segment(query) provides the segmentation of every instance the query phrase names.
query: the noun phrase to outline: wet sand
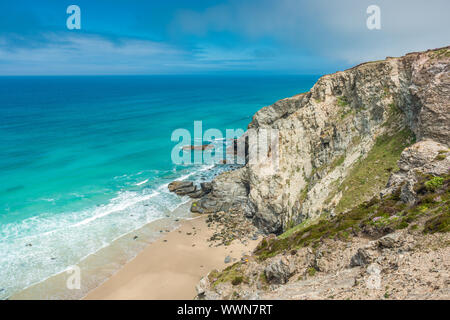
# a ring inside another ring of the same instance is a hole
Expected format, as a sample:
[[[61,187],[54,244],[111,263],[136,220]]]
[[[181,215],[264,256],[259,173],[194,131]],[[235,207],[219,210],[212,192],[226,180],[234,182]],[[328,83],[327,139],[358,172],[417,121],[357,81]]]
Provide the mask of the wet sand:
[[[260,239],[250,241],[245,245],[238,241],[234,241],[228,246],[222,246],[216,247],[208,240],[213,233],[212,229],[207,227],[205,215],[189,220],[183,220],[179,228],[169,233],[150,244],[131,261],[101,285],[88,293],[85,299],[183,299],[192,299],[196,296],[195,287],[199,280],[210,271],[214,269],[222,269],[240,259],[242,255],[250,252],[255,248]],[[232,262],[227,264],[224,261],[227,256],[231,257]]]

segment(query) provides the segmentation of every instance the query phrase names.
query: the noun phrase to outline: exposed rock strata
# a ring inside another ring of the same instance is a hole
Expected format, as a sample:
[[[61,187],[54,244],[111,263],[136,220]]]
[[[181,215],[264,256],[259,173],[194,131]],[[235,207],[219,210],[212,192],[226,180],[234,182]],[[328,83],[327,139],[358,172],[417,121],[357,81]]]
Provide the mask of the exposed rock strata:
[[[169,191],[176,193],[177,195],[184,196],[188,196],[192,198],[201,198],[201,197],[206,195],[207,194],[211,191],[211,183],[207,182],[201,183],[199,189],[193,182],[187,181],[172,181],[168,186]]]

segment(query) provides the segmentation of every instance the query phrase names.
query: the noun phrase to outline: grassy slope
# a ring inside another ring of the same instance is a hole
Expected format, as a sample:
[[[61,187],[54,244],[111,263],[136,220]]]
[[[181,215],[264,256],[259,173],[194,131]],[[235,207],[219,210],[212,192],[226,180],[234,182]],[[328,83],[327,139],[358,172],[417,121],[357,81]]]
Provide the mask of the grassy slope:
[[[342,213],[331,219],[322,219],[317,223],[303,228],[299,228],[287,236],[281,236],[275,239],[263,240],[255,250],[255,254],[262,260],[276,255],[286,250],[290,250],[310,245],[314,247],[324,238],[339,238],[343,240],[355,234],[362,233],[381,236],[397,229],[409,228],[416,229],[421,228],[424,233],[445,232],[450,231],[450,174],[443,177],[433,177],[423,175],[415,187],[416,191],[419,195],[419,199],[416,204],[410,207],[399,201],[398,192],[382,200],[374,198],[359,205],[347,212]]]
[[[342,192],[342,197],[336,208],[337,213],[343,212],[353,206],[369,199],[383,188],[386,184],[391,172],[397,170],[397,161],[399,160],[401,152],[411,143],[413,135],[408,129],[405,129],[391,136],[385,135],[378,137],[374,146],[365,158],[358,161],[346,179],[342,182],[338,188],[338,192]]]

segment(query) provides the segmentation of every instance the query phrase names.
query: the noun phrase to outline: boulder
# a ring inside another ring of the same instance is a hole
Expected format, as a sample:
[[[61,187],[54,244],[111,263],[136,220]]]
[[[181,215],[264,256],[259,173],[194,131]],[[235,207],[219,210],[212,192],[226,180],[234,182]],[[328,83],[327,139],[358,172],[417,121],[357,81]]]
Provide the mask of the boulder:
[[[195,186],[193,182],[187,181],[172,181],[168,186],[169,191],[174,192],[178,195],[182,196],[186,195],[192,198],[200,198],[204,196],[210,192],[211,190],[211,186],[210,188],[211,183],[205,182],[207,183],[201,183],[200,188],[200,189],[196,186]]]
[[[212,188],[212,183],[210,182],[203,182],[201,183],[200,184],[201,190],[206,194],[210,192],[211,192]]]
[[[381,196],[384,197],[399,191],[400,200],[405,203],[412,204],[418,199],[414,187],[418,180],[417,174],[445,175],[450,167],[450,150],[444,144],[430,140],[425,140],[416,143],[403,151],[398,164],[400,170],[392,174],[389,179],[386,188],[381,192]]]
[[[210,285],[208,278],[208,276],[204,276],[206,277],[202,277],[198,284],[197,284],[195,288],[198,296],[200,296],[202,295],[209,289]]]
[[[364,266],[369,264],[375,260],[375,256],[373,252],[367,248],[359,248],[356,254],[351,258],[350,265],[352,267],[360,266]]]
[[[180,189],[184,189],[194,187],[193,182],[185,181],[174,181],[170,183],[169,183],[168,187],[169,191],[174,192],[175,192]]]
[[[292,261],[290,261],[287,257],[283,256],[281,257],[277,257],[268,264],[264,270],[265,275],[268,282],[274,284],[285,284],[293,274],[295,270],[295,266]]]
[[[378,238],[378,243],[381,248],[393,248],[401,246],[402,242],[400,239],[400,233],[391,233],[379,239]]]

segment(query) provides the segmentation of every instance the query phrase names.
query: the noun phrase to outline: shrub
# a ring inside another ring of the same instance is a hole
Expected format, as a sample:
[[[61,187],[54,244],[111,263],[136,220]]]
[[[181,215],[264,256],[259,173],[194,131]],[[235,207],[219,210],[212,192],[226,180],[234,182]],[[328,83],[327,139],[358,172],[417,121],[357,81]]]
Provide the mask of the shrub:
[[[241,284],[243,281],[243,276],[237,276],[232,280],[231,284],[232,282],[232,285],[235,285],[233,286]]]
[[[311,267],[307,270],[309,276],[313,276],[315,275],[317,270],[315,268]]]
[[[348,97],[342,96],[341,96],[337,98],[337,104],[342,107],[347,106],[349,104],[347,98]]]
[[[425,183],[425,187],[426,187],[428,191],[435,191],[435,190],[443,185],[444,179],[443,177],[434,177],[426,182]]]

